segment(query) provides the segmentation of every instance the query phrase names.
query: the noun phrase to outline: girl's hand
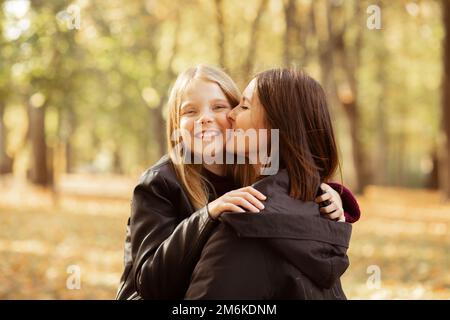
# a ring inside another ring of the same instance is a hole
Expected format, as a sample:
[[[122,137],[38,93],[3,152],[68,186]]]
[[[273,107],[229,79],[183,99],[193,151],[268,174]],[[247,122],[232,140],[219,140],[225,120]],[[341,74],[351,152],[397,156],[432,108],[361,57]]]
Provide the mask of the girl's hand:
[[[320,208],[320,212],[328,217],[329,219],[336,220],[340,222],[345,222],[345,217],[341,198],[338,192],[337,192],[327,184],[323,183],[320,186],[324,193],[316,198],[315,202],[319,204],[324,201],[329,200],[330,204],[326,206]]]
[[[244,212],[248,211],[256,213],[265,208],[261,201],[266,199],[266,196],[254,188],[249,186],[228,192],[215,200],[211,202],[207,205],[210,217],[216,219],[224,212]]]

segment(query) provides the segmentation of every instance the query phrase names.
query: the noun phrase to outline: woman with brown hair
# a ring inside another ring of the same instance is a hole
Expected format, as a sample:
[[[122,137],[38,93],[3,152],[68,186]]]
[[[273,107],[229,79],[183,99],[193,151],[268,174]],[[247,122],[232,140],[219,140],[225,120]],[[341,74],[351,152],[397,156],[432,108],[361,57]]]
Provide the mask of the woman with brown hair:
[[[252,165],[245,165],[241,172],[241,177],[266,196],[265,207],[258,215],[232,214],[223,213],[219,219],[222,223],[212,233],[193,272],[190,285],[185,298],[190,299],[346,299],[340,283],[340,277],[350,264],[346,255],[351,233],[351,225],[347,223],[337,223],[323,217],[314,201],[321,182],[328,182],[338,167],[337,148],[326,100],[321,86],[307,74],[293,69],[273,69],[258,74],[245,89],[240,104],[228,115],[238,133],[231,138],[232,140],[247,130],[260,129],[278,130],[278,143],[267,136],[266,142],[271,146],[272,156],[278,151],[280,164],[279,173],[262,178],[260,171],[266,164],[260,162]],[[260,140],[257,144],[230,144],[236,147],[233,151],[248,158],[258,152],[262,145]]]

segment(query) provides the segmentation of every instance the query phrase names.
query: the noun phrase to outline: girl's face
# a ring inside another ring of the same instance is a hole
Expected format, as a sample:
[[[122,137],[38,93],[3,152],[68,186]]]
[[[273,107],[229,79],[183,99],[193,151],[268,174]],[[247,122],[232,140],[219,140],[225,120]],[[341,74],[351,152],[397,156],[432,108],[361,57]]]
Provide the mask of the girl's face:
[[[232,108],[221,88],[216,83],[199,79],[193,79],[181,97],[180,122],[180,127],[183,141],[185,141],[193,152],[197,154],[202,154],[206,150],[223,150],[226,139],[226,130],[232,127],[227,115]]]
[[[259,101],[256,89],[256,79],[253,79],[248,85],[244,91],[239,105],[232,109],[228,115],[229,118],[235,131],[234,140],[234,150],[227,150],[230,152],[235,152],[235,153],[248,155],[253,152],[258,152],[258,146],[262,143],[268,143],[265,135],[260,136],[259,129],[266,129],[267,127],[264,120],[264,109]],[[256,132],[256,139],[257,143],[252,143],[251,138],[251,132]],[[260,141],[262,137],[264,141]],[[239,139],[240,134],[241,138]]]

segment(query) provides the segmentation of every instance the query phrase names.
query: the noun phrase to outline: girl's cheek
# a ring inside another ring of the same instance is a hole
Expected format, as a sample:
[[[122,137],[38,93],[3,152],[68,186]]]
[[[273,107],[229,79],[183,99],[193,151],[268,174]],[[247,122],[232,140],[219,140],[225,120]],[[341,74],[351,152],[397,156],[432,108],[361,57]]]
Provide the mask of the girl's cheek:
[[[251,110],[250,120],[250,124],[253,128],[258,129],[266,129],[265,126],[263,119],[262,111],[258,113],[253,110]]]
[[[217,119],[220,124],[221,127],[225,129],[228,129],[232,127],[232,125],[227,115],[229,113],[222,113]]]
[[[193,131],[193,121],[185,118],[181,118],[180,121],[180,127],[182,130],[186,130],[190,132]]]

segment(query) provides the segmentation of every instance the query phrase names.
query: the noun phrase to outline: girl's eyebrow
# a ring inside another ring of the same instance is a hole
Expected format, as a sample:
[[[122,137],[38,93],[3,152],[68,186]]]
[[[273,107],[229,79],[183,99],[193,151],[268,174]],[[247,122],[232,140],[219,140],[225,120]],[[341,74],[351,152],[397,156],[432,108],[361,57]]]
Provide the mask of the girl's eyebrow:
[[[224,99],[214,99],[209,102],[215,103],[214,102],[216,103],[219,102],[224,102],[228,104],[229,103],[228,100]]]
[[[181,104],[180,109],[187,108],[185,107],[193,106],[193,103],[190,101],[186,101]]]

